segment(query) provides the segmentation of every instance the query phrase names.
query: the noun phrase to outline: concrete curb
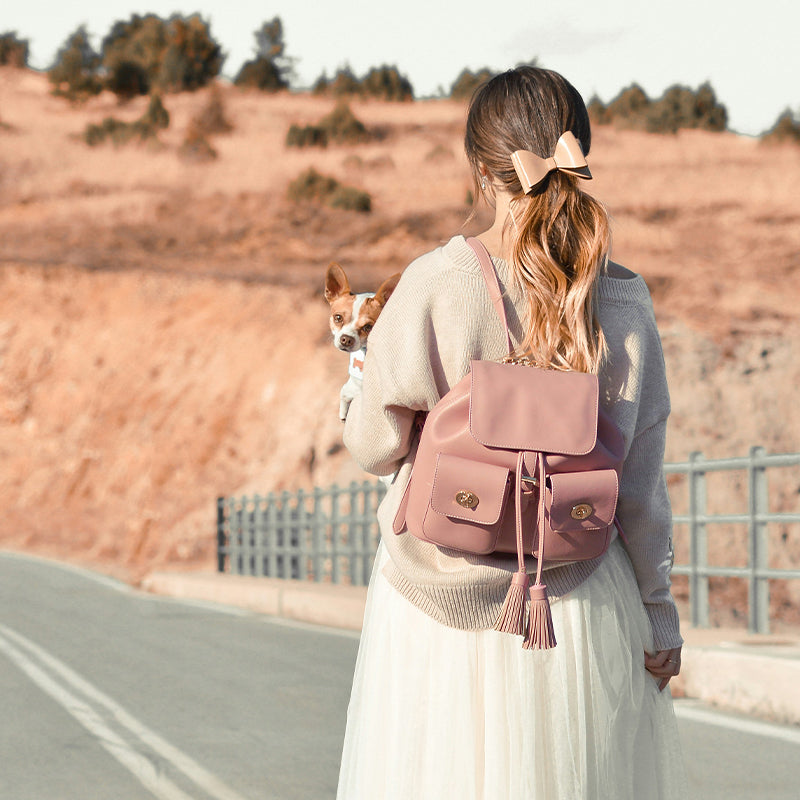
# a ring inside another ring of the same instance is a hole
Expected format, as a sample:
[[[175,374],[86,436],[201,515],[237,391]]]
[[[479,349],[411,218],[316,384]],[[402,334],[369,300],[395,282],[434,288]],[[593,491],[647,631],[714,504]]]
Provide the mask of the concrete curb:
[[[158,572],[148,575],[140,586],[147,591],[176,598],[200,600],[230,605],[274,616],[328,626],[356,630],[361,630],[367,591],[366,587],[358,587],[305,583],[298,581],[213,573],[171,573]]]
[[[741,630],[723,629],[699,630],[684,625],[684,643],[681,674],[671,682],[673,695],[701,700],[722,709],[765,718],[776,722],[800,725],[800,637],[750,636]],[[234,606],[269,615],[316,624],[353,630],[361,629],[367,588],[215,573],[178,573],[156,572],[145,578],[141,587],[147,591],[176,598],[200,600]]]
[[[800,643],[795,639],[776,636],[751,636],[741,631],[727,631],[719,629],[699,630],[689,628],[684,634],[686,640],[683,650],[681,674],[671,682],[674,695],[701,700],[719,708],[758,717],[785,724],[800,725]]]

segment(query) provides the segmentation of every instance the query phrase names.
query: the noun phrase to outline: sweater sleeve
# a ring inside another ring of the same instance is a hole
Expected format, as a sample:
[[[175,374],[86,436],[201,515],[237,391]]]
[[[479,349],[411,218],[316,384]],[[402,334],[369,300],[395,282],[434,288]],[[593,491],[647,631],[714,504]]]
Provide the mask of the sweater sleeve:
[[[641,432],[634,438],[623,468],[618,505],[618,515],[627,539],[625,546],[633,566],[642,599],[651,624],[656,650],[663,650],[678,646],[684,642],[679,632],[679,617],[670,589],[670,574],[673,562],[671,506],[663,470],[666,423],[666,418]]]
[[[636,378],[631,381],[632,405],[636,410],[632,440],[622,469],[618,507],[618,516],[627,540],[625,546],[633,566],[643,603],[650,620],[657,651],[682,645],[678,612],[670,591],[670,575],[673,561],[671,505],[663,469],[667,421],[670,405],[663,351],[650,304],[641,316],[636,326],[640,332],[639,337],[629,337],[631,361],[639,365]]]
[[[351,403],[344,429],[344,443],[359,465],[368,472],[379,475],[392,474],[411,450],[416,413],[429,411],[449,389],[451,385],[469,370],[471,327],[459,302],[457,290],[465,276],[437,268],[435,251],[410,264],[382,312],[370,336],[365,360],[362,391]]]

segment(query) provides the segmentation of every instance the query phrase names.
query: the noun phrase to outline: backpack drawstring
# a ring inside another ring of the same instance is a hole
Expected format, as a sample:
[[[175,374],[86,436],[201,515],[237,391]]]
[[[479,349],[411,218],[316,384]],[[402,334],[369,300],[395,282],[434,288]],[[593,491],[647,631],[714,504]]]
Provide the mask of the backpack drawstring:
[[[522,479],[524,453],[520,451],[517,457],[514,497],[518,563],[518,571],[513,575],[510,587],[499,616],[493,629],[503,632],[524,636],[526,631],[525,618],[526,604],[530,580],[525,567],[522,531],[522,513],[521,509]]]
[[[545,511],[544,495],[546,483],[546,473],[543,453],[539,453],[537,458],[539,489],[538,527],[539,531],[539,555],[535,585],[531,587],[525,564],[522,519],[522,490],[524,459],[524,452],[520,451],[517,458],[514,493],[518,567],[512,578],[510,587],[494,629],[503,632],[525,636],[523,647],[527,649],[549,649],[556,645],[551,613],[545,585],[541,583],[542,571],[544,561]],[[525,623],[525,607],[530,595],[530,608],[527,629]]]
[[[547,595],[546,586],[541,580],[545,556],[544,551],[546,526],[545,521],[545,506],[546,474],[544,454],[540,452],[538,456],[539,500],[538,518],[539,550],[537,570],[535,583],[530,589],[530,595],[531,599],[527,634],[523,643],[523,649],[549,649],[556,646],[551,610]],[[521,523],[518,538],[518,549],[521,541]]]

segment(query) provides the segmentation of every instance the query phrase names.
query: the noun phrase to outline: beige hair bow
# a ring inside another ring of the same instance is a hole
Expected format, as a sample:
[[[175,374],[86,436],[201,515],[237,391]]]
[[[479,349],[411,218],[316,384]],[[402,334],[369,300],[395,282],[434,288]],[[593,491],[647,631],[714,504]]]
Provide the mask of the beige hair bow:
[[[543,158],[527,150],[516,150],[511,156],[513,165],[522,186],[523,192],[527,194],[546,178],[551,171],[559,170],[583,179],[592,179],[591,175],[580,144],[577,139],[571,131],[567,131],[559,137],[553,157]]]

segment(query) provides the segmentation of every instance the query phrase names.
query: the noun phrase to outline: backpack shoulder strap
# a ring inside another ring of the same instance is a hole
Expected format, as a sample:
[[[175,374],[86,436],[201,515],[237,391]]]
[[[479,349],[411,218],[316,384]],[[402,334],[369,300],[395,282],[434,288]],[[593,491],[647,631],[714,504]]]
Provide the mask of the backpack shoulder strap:
[[[497,276],[489,254],[482,242],[476,238],[472,237],[465,240],[475,253],[480,263],[483,275],[490,297],[503,327],[506,333],[508,354],[512,355],[513,349],[504,306],[502,293]]]

